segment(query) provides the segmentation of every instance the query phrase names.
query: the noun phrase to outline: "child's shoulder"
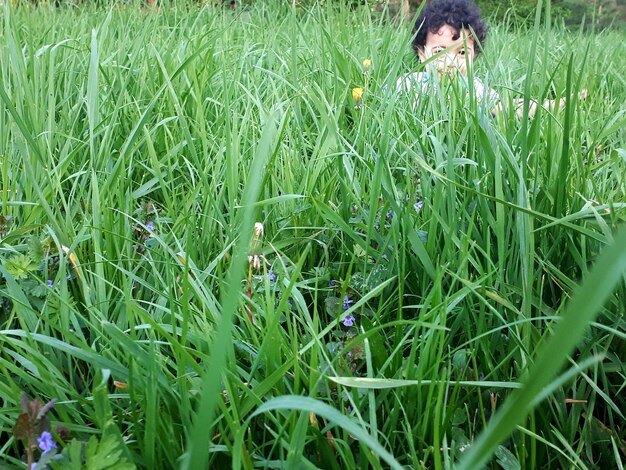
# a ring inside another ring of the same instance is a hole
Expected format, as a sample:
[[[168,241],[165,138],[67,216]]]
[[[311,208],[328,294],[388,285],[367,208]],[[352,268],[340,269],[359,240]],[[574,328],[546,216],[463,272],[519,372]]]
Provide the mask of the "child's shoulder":
[[[499,94],[494,90],[488,86],[478,77],[474,77],[473,82],[475,93],[479,100],[488,100],[493,103],[494,103],[500,100]]]

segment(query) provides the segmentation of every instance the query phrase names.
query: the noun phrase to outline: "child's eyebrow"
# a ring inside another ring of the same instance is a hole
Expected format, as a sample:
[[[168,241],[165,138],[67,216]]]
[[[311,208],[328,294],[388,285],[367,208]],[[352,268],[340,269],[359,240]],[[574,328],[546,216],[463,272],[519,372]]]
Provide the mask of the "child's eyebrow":
[[[461,43],[457,44],[455,44],[447,46],[443,45],[436,45],[431,47],[431,50],[444,50],[461,48],[466,49],[465,44]],[[468,43],[467,45],[468,49],[472,47],[472,45]]]

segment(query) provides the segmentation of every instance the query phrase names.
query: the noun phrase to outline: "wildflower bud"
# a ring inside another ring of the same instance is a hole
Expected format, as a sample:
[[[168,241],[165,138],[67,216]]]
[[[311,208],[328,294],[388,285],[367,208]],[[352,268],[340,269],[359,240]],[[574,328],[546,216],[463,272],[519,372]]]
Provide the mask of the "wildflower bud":
[[[356,87],[352,89],[352,97],[354,101],[355,101],[357,105],[359,104],[362,98],[364,91],[362,87]]]
[[[258,255],[262,252],[262,240],[264,232],[264,228],[262,223],[258,222],[254,224],[253,236],[251,241],[250,250],[249,254],[253,256]]]
[[[263,255],[259,255],[255,254],[256,255],[252,255],[248,256],[248,261],[252,269],[259,270],[261,269],[261,263],[264,259]]]
[[[259,237],[263,236],[264,232],[264,227],[262,223],[258,222],[256,222],[254,226],[254,231],[255,237]]]

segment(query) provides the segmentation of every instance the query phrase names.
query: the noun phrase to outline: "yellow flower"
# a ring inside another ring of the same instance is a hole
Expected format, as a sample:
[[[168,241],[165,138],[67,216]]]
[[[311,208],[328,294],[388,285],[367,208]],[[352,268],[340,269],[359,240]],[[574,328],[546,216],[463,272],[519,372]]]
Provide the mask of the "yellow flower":
[[[362,63],[364,68],[367,70],[371,68],[371,63],[372,65],[371,59],[364,59]]]
[[[356,87],[352,89],[352,97],[354,101],[358,103],[362,98],[364,91],[362,87]]]

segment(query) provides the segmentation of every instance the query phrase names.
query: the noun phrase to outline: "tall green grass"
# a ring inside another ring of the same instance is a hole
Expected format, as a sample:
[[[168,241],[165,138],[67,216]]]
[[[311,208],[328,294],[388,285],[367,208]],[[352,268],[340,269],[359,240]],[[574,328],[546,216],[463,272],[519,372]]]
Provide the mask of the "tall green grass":
[[[410,28],[360,9],[325,6],[307,9],[270,3],[232,12],[183,4],[152,11],[122,5],[106,10],[2,8],[0,71],[1,216],[8,220],[1,234],[0,333],[0,461],[22,468],[23,445],[12,436],[21,390],[42,400],[57,399],[51,420],[65,424],[78,440],[115,436],[127,458],[140,468],[367,468],[473,468],[486,462],[493,468],[621,468],[626,457],[624,378],[626,288],[622,235],[616,234],[626,218],[626,65],[623,34],[611,31],[588,35],[551,26],[538,16],[534,31],[493,29],[473,72],[501,94],[506,110],[494,119],[486,106],[455,88],[418,100],[395,93],[396,78],[419,67],[409,50]],[[533,120],[515,118],[512,98],[571,98],[565,109],[539,112]],[[248,266],[248,254],[264,254],[262,269]],[[361,103],[355,107],[350,90],[365,87]],[[264,223],[264,238],[252,240],[256,221]],[[583,86],[591,93],[586,102],[575,99]],[[366,75],[361,60],[373,61]],[[351,314],[355,326],[343,326]]]

